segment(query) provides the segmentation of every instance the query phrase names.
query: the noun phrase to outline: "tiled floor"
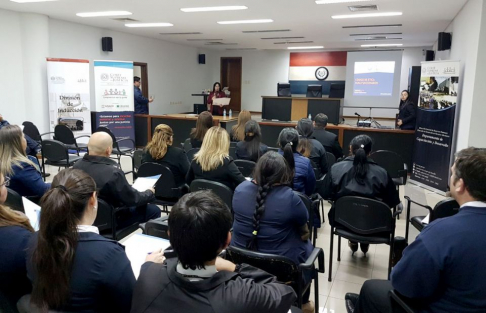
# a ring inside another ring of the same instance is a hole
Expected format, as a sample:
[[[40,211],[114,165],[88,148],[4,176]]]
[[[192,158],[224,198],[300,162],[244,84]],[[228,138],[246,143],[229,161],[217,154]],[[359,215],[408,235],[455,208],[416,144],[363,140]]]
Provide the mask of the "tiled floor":
[[[371,245],[366,257],[363,254],[359,249],[353,257],[350,250],[347,246],[347,241],[342,239],[341,256],[341,261],[337,262],[337,237],[335,237],[334,243],[334,256],[332,274],[332,282],[328,282],[330,235],[330,227],[326,222],[318,233],[317,246],[323,248],[325,255],[325,266],[326,272],[323,274],[319,274],[319,302],[320,312],[326,313],[346,313],[344,297],[347,292],[359,293],[362,284],[368,279],[386,279],[387,275],[389,246],[383,245]],[[406,203],[403,199],[404,194],[410,197],[414,200],[420,203],[427,204],[433,207],[436,203],[444,198],[440,195],[433,193],[411,184],[400,188],[400,194],[406,210]],[[396,225],[396,236],[405,236],[405,214],[402,214]],[[411,212],[411,216],[422,215],[426,215],[428,211],[412,206]],[[126,171],[131,170],[131,160],[125,156],[122,160],[122,168]],[[412,242],[414,238],[418,235],[418,231],[414,228],[410,226],[409,242]],[[47,166],[47,171],[52,174],[47,180],[51,182],[53,177],[57,172],[57,168]],[[327,221],[327,212],[331,207],[326,203],[325,209]],[[314,300],[314,287],[312,287],[311,299]],[[132,176],[130,173],[127,177],[129,182],[132,182]],[[122,243],[128,238],[125,238]]]

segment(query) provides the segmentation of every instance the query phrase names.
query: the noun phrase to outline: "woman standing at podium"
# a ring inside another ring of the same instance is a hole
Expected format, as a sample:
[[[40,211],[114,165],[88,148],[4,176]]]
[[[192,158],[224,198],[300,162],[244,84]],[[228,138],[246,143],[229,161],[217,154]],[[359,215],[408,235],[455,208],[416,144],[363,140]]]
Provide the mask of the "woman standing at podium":
[[[222,116],[223,114],[223,106],[213,106],[213,99],[221,98],[225,98],[226,94],[222,91],[221,85],[219,82],[215,82],[213,86],[213,90],[209,95],[207,100],[208,110],[210,112],[214,115],[218,115]]]

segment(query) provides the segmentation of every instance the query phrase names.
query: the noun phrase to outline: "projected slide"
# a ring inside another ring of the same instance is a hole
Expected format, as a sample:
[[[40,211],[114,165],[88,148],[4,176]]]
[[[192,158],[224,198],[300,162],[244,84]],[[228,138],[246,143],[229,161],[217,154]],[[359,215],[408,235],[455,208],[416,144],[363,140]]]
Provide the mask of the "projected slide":
[[[395,65],[395,61],[384,61],[382,62],[356,62],[354,69],[354,81],[353,96],[392,96]]]

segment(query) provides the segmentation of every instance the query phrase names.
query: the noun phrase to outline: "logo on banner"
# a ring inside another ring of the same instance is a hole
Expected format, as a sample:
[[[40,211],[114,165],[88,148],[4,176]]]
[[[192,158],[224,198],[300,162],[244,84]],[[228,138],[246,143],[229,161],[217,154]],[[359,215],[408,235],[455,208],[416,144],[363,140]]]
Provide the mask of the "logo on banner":
[[[327,79],[329,75],[329,70],[325,67],[320,67],[316,70],[315,74],[316,78],[321,81]]]
[[[105,73],[101,74],[101,80],[104,81],[108,81],[109,79],[109,75]]]
[[[63,84],[65,83],[65,79],[63,77],[57,76],[51,76],[51,83],[56,84]]]

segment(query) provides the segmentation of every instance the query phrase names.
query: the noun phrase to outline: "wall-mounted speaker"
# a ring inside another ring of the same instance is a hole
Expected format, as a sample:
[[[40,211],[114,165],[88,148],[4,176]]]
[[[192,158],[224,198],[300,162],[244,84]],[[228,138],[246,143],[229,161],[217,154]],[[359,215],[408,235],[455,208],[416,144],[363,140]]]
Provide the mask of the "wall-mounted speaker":
[[[451,33],[440,32],[438,38],[438,51],[450,50],[451,46],[452,37]]]
[[[205,54],[199,54],[198,58],[199,64],[206,64],[206,59]]]
[[[112,37],[102,37],[102,51],[106,51],[111,52],[113,51],[113,41]]]
[[[434,61],[435,59],[435,51],[431,50],[426,50],[425,52],[426,56],[425,60],[428,61]]]

